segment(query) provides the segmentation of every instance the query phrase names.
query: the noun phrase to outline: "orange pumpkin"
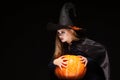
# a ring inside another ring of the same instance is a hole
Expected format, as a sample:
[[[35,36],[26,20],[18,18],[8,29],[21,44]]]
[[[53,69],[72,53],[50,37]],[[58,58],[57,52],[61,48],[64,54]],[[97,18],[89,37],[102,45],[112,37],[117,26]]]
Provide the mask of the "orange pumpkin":
[[[68,61],[67,62],[67,67],[63,67],[61,70],[59,67],[56,67],[55,72],[56,76],[61,79],[70,79],[68,80],[74,79],[72,80],[77,79],[82,79],[83,78],[85,74],[87,69],[84,64],[84,62],[83,64],[80,60],[80,57],[73,55],[64,55],[65,59],[66,57]]]

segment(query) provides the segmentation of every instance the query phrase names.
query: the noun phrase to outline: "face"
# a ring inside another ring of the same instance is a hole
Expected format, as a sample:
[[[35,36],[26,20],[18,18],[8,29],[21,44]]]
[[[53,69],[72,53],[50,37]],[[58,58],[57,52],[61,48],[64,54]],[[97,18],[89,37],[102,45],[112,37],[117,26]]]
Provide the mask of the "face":
[[[59,39],[60,37],[61,42],[70,42],[72,38],[70,37],[72,37],[72,33],[71,29],[59,29],[57,32]]]

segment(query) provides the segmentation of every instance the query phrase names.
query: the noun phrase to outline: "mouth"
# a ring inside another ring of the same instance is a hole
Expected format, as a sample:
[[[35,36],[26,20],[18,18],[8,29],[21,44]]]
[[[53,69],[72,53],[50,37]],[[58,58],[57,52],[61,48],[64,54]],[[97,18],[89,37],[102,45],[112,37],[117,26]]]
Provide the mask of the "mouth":
[[[60,40],[63,40],[63,38],[60,38]]]

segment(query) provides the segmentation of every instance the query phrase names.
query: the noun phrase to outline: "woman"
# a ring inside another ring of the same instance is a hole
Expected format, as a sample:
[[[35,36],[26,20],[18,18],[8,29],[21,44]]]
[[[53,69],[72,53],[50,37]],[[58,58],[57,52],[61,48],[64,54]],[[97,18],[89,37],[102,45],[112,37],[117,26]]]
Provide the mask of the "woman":
[[[65,55],[66,53],[68,54],[77,55],[83,58],[82,59],[83,62],[87,67],[88,68],[85,76],[83,79],[84,80],[105,80],[105,78],[102,68],[100,68],[100,67],[94,59],[93,59],[87,55],[87,53],[89,50],[90,49],[86,47],[95,47],[89,44],[86,44],[83,42],[87,41],[88,43],[92,41],[91,40],[87,38],[82,37],[80,38],[75,31],[78,30],[80,30],[80,28],[76,27],[72,26],[74,27],[71,27],[71,29],[67,29],[65,28],[57,30],[56,41],[55,51],[54,56],[50,63],[49,64],[49,68],[54,71],[55,67],[58,66],[62,69],[62,67],[66,67],[65,64],[67,64],[67,60],[66,62],[63,61],[66,60],[62,55]],[[93,41],[93,44],[99,45],[99,44]],[[98,47],[100,46],[95,46]],[[84,46],[84,50],[83,48]]]
[[[59,67],[62,69],[62,67],[67,67],[63,64],[66,64],[67,66],[67,62],[66,58],[63,57],[63,55],[68,54],[77,55],[78,57],[82,57],[82,60],[86,67],[87,67],[87,71],[85,75],[82,80],[109,80],[108,77],[108,72],[105,73],[106,65],[106,50],[104,46],[99,43],[96,42],[86,37],[84,32],[85,32],[83,28],[80,28],[76,26],[73,26],[76,24],[73,24],[72,18],[68,16],[69,10],[72,9],[74,14],[74,8],[73,4],[69,3],[66,3],[63,7],[61,11],[59,22],[59,24],[48,24],[48,28],[52,30],[56,31],[55,51],[53,56],[49,64],[48,65],[50,72],[50,77],[51,75],[52,79],[59,80],[59,79],[54,73],[54,71],[57,65]],[[66,62],[63,61],[66,60]],[[108,61],[108,58],[107,59]],[[108,67],[107,68],[108,70]]]

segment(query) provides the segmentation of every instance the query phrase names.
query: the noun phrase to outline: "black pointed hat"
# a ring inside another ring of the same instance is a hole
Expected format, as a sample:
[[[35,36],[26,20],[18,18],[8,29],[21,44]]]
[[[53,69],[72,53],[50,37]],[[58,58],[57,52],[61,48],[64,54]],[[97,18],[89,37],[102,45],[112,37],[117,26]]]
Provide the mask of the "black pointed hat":
[[[48,30],[58,30],[58,29],[62,29],[62,28],[71,28],[71,26],[74,26],[75,29],[78,29],[75,26],[77,24],[77,16],[76,16],[76,10],[75,10],[75,7],[74,4],[70,2],[68,2],[64,4],[61,10],[61,12],[60,12],[60,16],[59,16],[59,23],[55,24],[55,23],[52,23],[51,22],[47,24],[47,28]],[[81,29],[79,28],[78,30]],[[72,27],[73,28],[73,27]],[[82,29],[82,28],[81,28]]]

